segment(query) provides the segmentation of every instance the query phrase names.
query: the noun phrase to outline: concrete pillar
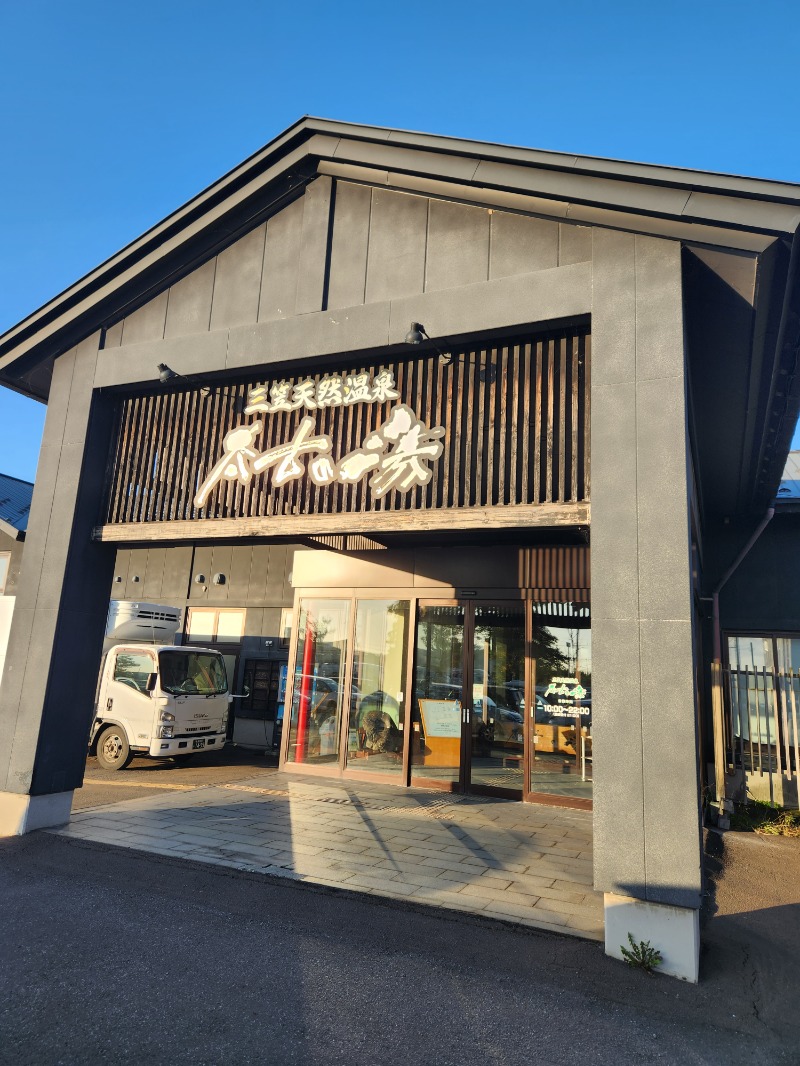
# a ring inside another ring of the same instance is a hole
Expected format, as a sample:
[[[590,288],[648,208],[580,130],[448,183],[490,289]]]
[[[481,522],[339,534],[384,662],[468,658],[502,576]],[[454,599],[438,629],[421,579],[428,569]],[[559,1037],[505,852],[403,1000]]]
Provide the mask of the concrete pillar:
[[[648,940],[664,954],[663,971],[696,982],[699,950],[698,916],[701,894],[701,837],[692,630],[686,388],[680,246],[678,242],[599,230],[594,231],[591,408],[592,502],[591,533],[592,571],[594,807],[595,887],[606,892],[606,952],[619,957],[629,931],[636,940]]]
[[[91,541],[91,531],[100,514],[112,421],[111,405],[91,390],[100,343],[97,334],[56,360],[16,601],[0,693],[0,835],[13,835],[68,821],[73,790],[82,783],[104,628],[113,572],[114,551]]]

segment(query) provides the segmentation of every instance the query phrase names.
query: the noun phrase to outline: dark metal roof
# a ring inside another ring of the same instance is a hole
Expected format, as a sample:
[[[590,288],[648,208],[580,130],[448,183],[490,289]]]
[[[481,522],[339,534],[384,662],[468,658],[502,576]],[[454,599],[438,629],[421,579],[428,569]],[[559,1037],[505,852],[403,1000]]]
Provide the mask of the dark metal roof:
[[[34,486],[30,483],[4,474],[0,474],[0,521],[6,525],[12,527],[15,532],[24,532],[27,528],[28,519]]]

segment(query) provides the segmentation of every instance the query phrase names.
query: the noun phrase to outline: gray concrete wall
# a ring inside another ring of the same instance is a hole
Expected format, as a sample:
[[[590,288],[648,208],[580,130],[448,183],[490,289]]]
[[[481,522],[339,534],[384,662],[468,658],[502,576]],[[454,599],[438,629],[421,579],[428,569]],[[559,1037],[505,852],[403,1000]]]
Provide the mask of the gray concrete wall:
[[[56,361],[11,632],[0,694],[0,791],[34,795],[70,791],[81,784],[113,565],[113,549],[91,542],[91,531],[102,493],[111,427],[111,408],[99,396],[93,403],[92,384],[100,339],[96,334]]]
[[[698,908],[701,883],[696,719],[693,674],[689,511],[687,483],[686,373],[683,331],[680,243],[595,229],[593,255],[591,432],[592,452],[592,578],[595,888],[656,902]]]

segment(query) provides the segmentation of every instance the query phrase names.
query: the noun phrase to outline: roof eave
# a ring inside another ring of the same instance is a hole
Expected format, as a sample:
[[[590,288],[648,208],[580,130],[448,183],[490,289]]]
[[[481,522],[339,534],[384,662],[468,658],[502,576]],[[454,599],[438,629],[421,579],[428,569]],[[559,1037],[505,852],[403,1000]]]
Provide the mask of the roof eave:
[[[16,541],[21,541],[25,539],[25,531],[18,529],[12,524],[8,522],[4,519],[0,517],[0,530]]]
[[[677,240],[696,229],[697,240],[735,247],[742,234],[753,233],[762,241],[794,231],[800,220],[800,186],[640,164],[624,163],[304,117],[180,208],[0,337],[0,381],[26,394],[45,399],[46,383],[25,381],[34,366],[57,356],[131,307],[151,297],[206,257],[297,195],[316,174],[321,161],[364,168],[374,179],[377,166],[391,185],[390,176],[412,176],[441,186],[440,196],[456,190],[479,202],[482,190],[518,193],[531,210],[547,212],[547,190],[569,188],[555,213],[574,222],[629,212],[623,228],[636,228],[636,217],[675,218]]]

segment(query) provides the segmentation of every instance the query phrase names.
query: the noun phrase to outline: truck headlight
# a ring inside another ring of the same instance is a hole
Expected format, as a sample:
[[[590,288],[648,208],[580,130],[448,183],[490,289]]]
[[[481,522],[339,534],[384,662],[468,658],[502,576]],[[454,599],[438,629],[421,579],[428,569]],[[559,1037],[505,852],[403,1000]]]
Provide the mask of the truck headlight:
[[[164,739],[171,739],[173,736],[174,726],[170,724],[171,725],[162,725],[159,729],[158,734],[159,738]]]
[[[175,715],[167,711],[161,711],[160,716],[160,722],[175,722]]]

